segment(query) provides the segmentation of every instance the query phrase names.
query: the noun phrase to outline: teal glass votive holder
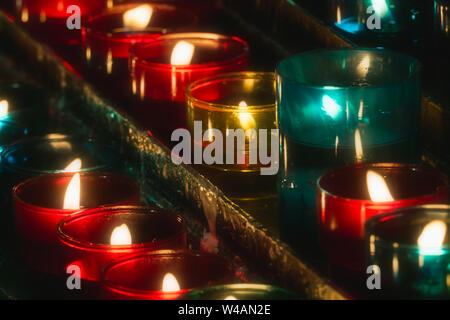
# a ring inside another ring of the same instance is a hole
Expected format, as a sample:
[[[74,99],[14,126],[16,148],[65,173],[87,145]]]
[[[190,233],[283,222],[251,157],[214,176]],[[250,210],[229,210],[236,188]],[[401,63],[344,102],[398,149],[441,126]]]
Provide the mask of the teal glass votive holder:
[[[382,215],[374,216],[366,222],[366,236],[367,266],[375,265],[380,272],[380,282],[381,290],[376,290],[383,298],[410,299],[450,299],[450,238],[449,234],[450,222],[450,205],[424,205],[400,209]]]
[[[318,178],[329,170],[354,163],[369,162],[394,162],[413,163],[419,160],[417,142],[420,118],[421,87],[419,62],[411,57],[388,50],[348,48],[344,49],[316,50],[296,55],[281,61],[277,67],[277,113],[281,147],[278,187],[280,210],[280,236],[294,247],[317,248],[317,225],[315,197],[315,188]]]
[[[335,28],[343,32],[347,35],[359,39],[375,38],[382,39],[397,38],[401,35],[406,35],[416,40],[423,36],[426,24],[427,5],[428,1],[418,0],[329,0],[330,19]]]
[[[54,173],[69,172],[106,171],[118,171],[117,159],[117,154],[112,146],[102,144],[86,139],[79,137],[73,137],[57,134],[52,134],[41,137],[36,137],[23,139],[4,147],[0,154],[0,175],[1,179],[0,190],[0,203],[4,208],[8,208],[11,204],[11,191],[13,186],[30,178],[35,176]]]

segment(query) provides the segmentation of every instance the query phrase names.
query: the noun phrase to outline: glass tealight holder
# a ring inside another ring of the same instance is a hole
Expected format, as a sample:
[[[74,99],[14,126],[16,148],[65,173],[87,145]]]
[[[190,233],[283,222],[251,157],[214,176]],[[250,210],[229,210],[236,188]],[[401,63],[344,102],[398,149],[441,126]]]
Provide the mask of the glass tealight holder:
[[[424,36],[427,23],[427,1],[415,0],[328,0],[329,6],[330,21],[334,27],[341,31],[348,36],[355,39],[364,41],[369,40],[373,40],[382,43],[389,40],[403,38],[407,37],[414,41],[419,39]]]
[[[321,247],[327,255],[330,265],[337,269],[336,273],[346,270],[355,275],[365,271],[364,264],[365,257],[364,240],[365,233],[364,226],[367,220],[372,216],[398,208],[427,204],[447,203],[449,198],[448,178],[436,168],[418,165],[383,163],[365,163],[344,167],[328,172],[317,181],[317,218],[319,225],[319,236]]]
[[[359,162],[398,162],[414,163],[420,159],[417,145],[421,103],[420,66],[418,61],[408,56],[388,50],[374,49],[349,48],[345,49],[316,50],[293,56],[279,63],[277,70],[277,83],[278,91],[277,112],[281,146],[279,178],[278,184],[281,220],[281,237],[295,247],[315,249],[317,242],[317,228],[315,190],[317,179],[326,172],[334,168]]]
[[[212,286],[203,288],[195,289],[184,294],[178,300],[258,300],[296,300],[300,298],[294,293],[281,288],[263,284],[257,284],[243,283],[241,284],[230,284],[218,286]]]
[[[183,218],[172,211],[155,207],[133,206],[118,206],[86,210],[66,217],[58,223],[57,228],[58,238],[65,247],[61,249],[64,268],[60,271],[62,275],[66,273],[66,267],[73,265],[80,267],[82,280],[99,281],[101,267],[108,262],[126,255],[165,249],[186,249],[186,232]]]
[[[252,199],[268,197],[274,197],[276,193],[276,177],[278,162],[272,163],[273,171],[266,174],[261,170],[269,170],[267,164],[261,164],[259,153],[259,145],[265,143],[267,155],[271,155],[271,134],[276,135],[275,103],[276,99],[275,86],[275,78],[273,73],[251,72],[237,72],[224,74],[198,80],[188,86],[186,91],[187,109],[187,126],[193,139],[193,149],[198,148],[204,151],[207,147],[211,148],[213,143],[218,139],[222,141],[222,145],[217,146],[223,150],[222,157],[216,158],[219,163],[205,164],[204,159],[202,168],[219,186],[228,196],[237,199]],[[241,130],[246,135],[241,146],[238,140],[232,145],[227,145],[227,130]],[[233,161],[227,161],[228,151],[233,153]],[[250,139],[254,139],[257,148],[252,149]],[[274,144],[274,152],[278,153],[278,149]],[[260,130],[264,131],[265,136],[261,135]],[[214,130],[218,130],[219,138]],[[190,159],[193,164],[196,159]]]
[[[17,239],[17,251],[30,269],[49,274],[60,275],[63,269],[62,248],[57,236],[57,224],[64,218],[81,210],[89,209],[107,206],[136,205],[140,203],[140,188],[138,183],[132,179],[115,173],[92,171],[79,173],[71,172],[41,175],[29,179],[19,184],[12,190],[13,202],[14,224],[7,227],[14,230],[14,234],[10,236],[8,242]],[[72,200],[78,196],[79,200],[77,206],[66,206],[68,198]],[[79,186],[77,194],[76,188],[77,184]]]
[[[117,154],[114,150],[113,146],[102,144],[88,139],[84,139],[80,137],[73,137],[57,134],[51,134],[43,137],[37,137],[20,140],[13,144],[8,145],[0,154],[0,164],[2,172],[9,177],[10,184],[14,185],[28,178],[39,175],[52,173],[73,172],[102,171],[111,171],[117,168]]]
[[[165,139],[170,140],[170,134],[174,129],[186,126],[186,110],[185,106],[186,96],[185,92],[188,85],[194,81],[221,73],[240,71],[246,67],[248,59],[248,44],[240,38],[210,33],[174,33],[161,36],[145,44],[137,44],[130,49],[130,70],[132,81],[132,90],[138,101],[133,112],[143,125],[151,129],[165,143]]]
[[[147,41],[166,33],[192,28],[198,18],[187,9],[169,4],[137,2],[130,1],[124,4],[118,4],[97,15],[90,17],[83,26],[82,33],[83,46],[87,79],[93,83],[103,91],[112,94],[124,99],[132,95],[128,66],[129,49],[134,44]]]
[[[415,207],[403,208],[381,215],[376,216],[368,220],[366,226],[366,236],[367,266],[372,266],[372,273],[380,272],[380,281],[381,290],[375,290],[377,295],[384,298],[403,299],[450,299],[450,238],[448,234],[450,226],[450,205],[424,205]],[[373,271],[375,265],[378,271]],[[377,284],[373,279],[373,285]]]
[[[114,260],[102,268],[102,282],[105,289],[104,294],[104,299],[125,300],[174,300],[190,290],[201,287],[229,283],[235,278],[230,265],[225,259],[213,254],[193,251],[175,250],[161,250],[148,253],[133,255]]]

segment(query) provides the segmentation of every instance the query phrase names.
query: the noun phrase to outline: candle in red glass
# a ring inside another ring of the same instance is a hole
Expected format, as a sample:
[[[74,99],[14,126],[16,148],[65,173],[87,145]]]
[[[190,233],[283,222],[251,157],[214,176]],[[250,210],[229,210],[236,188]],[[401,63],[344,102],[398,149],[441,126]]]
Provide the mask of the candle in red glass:
[[[196,17],[190,12],[168,4],[157,4],[130,3],[116,6],[88,19],[82,29],[83,37],[83,45],[94,53],[106,55],[110,54],[113,58],[128,58],[129,49],[133,44],[157,37],[161,34],[182,28],[186,28],[192,25],[196,22]]]
[[[103,10],[107,4],[107,0],[22,0],[21,5],[17,6],[19,20],[29,29],[31,33],[50,43],[60,43],[79,42],[80,38],[80,31],[77,29],[70,30],[67,26],[67,19],[72,16],[73,11],[67,12],[69,7],[76,5],[80,10],[82,24],[85,17],[99,11]]]
[[[59,254],[59,242],[57,238],[56,229],[57,224],[60,220],[68,215],[85,208],[94,208],[106,205],[120,205],[137,204],[140,199],[139,185],[133,180],[124,176],[111,173],[89,172],[77,173],[68,173],[49,174],[31,178],[13,188],[14,220],[19,247],[22,255],[29,267],[42,272],[53,273],[58,273],[61,269],[60,265],[61,261]],[[70,200],[65,201],[65,196],[76,190],[77,180],[79,181],[80,193],[79,198],[75,191]],[[77,197],[80,201],[77,206]]]
[[[186,245],[186,234],[182,217],[170,211],[154,207],[130,206],[118,206],[86,210],[76,214],[68,216],[58,223],[57,232],[59,240],[64,244],[63,254],[64,266],[75,265],[81,269],[81,279],[100,281],[100,269],[106,263],[121,256],[163,249],[184,249]]]
[[[332,265],[352,271],[361,271],[364,266],[364,226],[367,219],[377,214],[393,209],[423,204],[442,203],[448,202],[448,185],[447,178],[437,170],[430,167],[401,164],[381,164],[358,164],[337,169],[327,173],[319,179],[317,196],[318,218],[321,245],[327,254]]]
[[[164,35],[144,44],[139,44],[131,48],[130,55],[131,72],[138,83],[136,87],[139,95],[150,99],[185,102],[185,89],[188,84],[195,80],[219,73],[240,70],[247,65],[248,53],[248,46],[246,42],[236,37],[229,37],[221,35],[208,33],[177,33]]]
[[[122,5],[118,5],[88,19],[82,30],[83,48],[85,52],[85,76],[101,90],[114,95],[121,94],[115,99],[118,100],[131,95],[131,84],[129,78],[128,64],[129,48],[134,44],[147,41],[165,33],[188,28],[194,25],[197,19],[195,15],[186,9],[171,5],[159,3],[128,3]]]
[[[105,298],[112,299],[168,300],[174,300],[191,289],[211,285],[229,283],[235,280],[229,263],[221,257],[207,253],[172,250],[162,250],[145,254],[128,256],[112,261],[102,269],[102,282],[105,289]]]
[[[240,71],[246,67],[248,59],[248,46],[246,42],[236,37],[230,37],[218,34],[204,33],[175,33],[161,36],[144,44],[138,44],[130,48],[130,68],[133,92],[139,99],[145,101],[138,106],[136,113],[140,119],[150,123],[143,123],[153,129],[158,126],[162,126],[166,129],[174,129],[173,127],[186,126],[185,93],[186,86],[195,80],[216,74],[225,72]]]

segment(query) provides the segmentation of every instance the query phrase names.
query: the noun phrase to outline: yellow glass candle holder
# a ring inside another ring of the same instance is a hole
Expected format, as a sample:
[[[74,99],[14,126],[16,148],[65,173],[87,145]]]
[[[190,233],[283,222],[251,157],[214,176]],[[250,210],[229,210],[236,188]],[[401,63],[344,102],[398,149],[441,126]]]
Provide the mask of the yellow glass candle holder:
[[[187,98],[187,127],[191,134],[194,148],[206,148],[217,139],[216,135],[221,133],[223,149],[223,163],[203,164],[202,168],[207,171],[207,175],[214,180],[225,193],[232,198],[239,199],[252,199],[275,195],[275,176],[279,158],[273,158],[270,164],[264,162],[259,155],[261,146],[265,148],[266,155],[273,156],[272,144],[275,140],[276,118],[275,108],[276,98],[275,77],[273,73],[259,72],[235,72],[202,79],[192,83],[186,90]],[[228,142],[227,131],[243,129],[245,136],[245,144],[239,144],[239,139],[235,138],[233,148]],[[273,167],[273,172],[263,173],[265,167]],[[201,123],[202,135],[197,134]],[[250,133],[258,134],[252,138]],[[231,153],[233,160],[228,161]],[[193,164],[200,164],[194,160]],[[253,148],[252,141],[255,143]]]

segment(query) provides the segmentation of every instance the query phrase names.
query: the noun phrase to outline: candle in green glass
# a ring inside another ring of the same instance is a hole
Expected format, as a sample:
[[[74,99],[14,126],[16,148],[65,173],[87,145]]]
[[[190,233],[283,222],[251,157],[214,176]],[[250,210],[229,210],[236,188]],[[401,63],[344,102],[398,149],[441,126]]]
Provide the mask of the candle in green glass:
[[[418,157],[417,147],[420,107],[420,66],[415,59],[392,51],[375,49],[354,49],[317,50],[293,56],[281,62],[277,68],[278,104],[278,121],[281,139],[280,171],[278,177],[279,200],[281,208],[281,236],[293,246],[314,248],[317,243],[317,223],[315,199],[316,191],[316,183],[319,177],[333,168],[357,162],[414,162]]]
[[[448,235],[450,224],[450,205],[425,205],[400,209],[379,216],[375,216],[367,221],[366,228],[367,265],[377,265],[381,271],[381,293],[384,298],[417,298],[424,299],[428,298],[435,299],[441,298],[450,299],[450,239]]]

